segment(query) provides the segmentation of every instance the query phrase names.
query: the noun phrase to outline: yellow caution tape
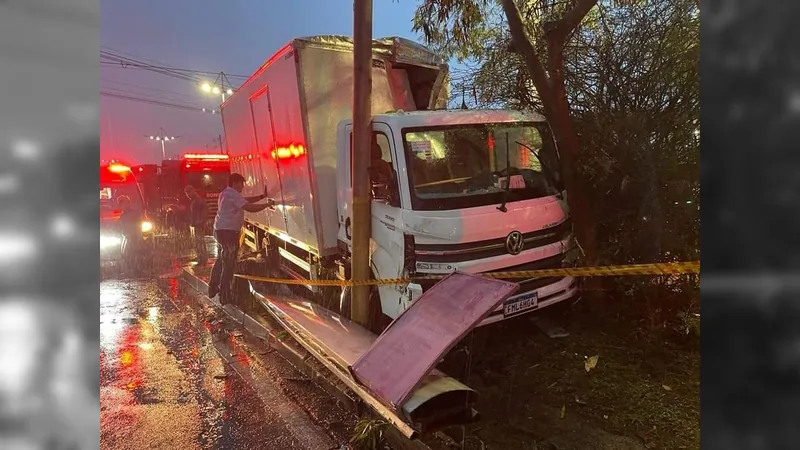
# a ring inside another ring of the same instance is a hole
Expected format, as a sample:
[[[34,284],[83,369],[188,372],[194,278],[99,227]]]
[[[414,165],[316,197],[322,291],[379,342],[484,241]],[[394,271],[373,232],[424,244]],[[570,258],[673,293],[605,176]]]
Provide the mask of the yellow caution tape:
[[[587,267],[577,268],[561,268],[524,271],[482,273],[481,276],[498,279],[523,279],[572,276],[576,277],[613,276],[636,276],[696,274],[700,272],[700,261],[682,262]],[[265,277],[251,275],[237,274],[235,276],[242,279],[261,282],[311,286],[373,286],[406,284],[416,280],[435,280],[443,278],[447,275],[428,275],[409,278],[397,278],[359,281],[349,280],[301,280]]]

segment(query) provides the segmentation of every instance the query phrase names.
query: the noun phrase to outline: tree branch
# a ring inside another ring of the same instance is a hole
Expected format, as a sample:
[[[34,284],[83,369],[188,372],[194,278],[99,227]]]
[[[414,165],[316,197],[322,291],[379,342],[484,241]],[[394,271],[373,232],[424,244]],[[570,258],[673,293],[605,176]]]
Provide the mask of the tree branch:
[[[556,50],[560,51],[560,47],[564,45],[570,33],[575,30],[585,17],[597,3],[598,0],[577,0],[575,6],[570,10],[559,20],[548,22],[543,25],[544,33],[547,38],[549,43],[558,45]]]
[[[546,110],[552,106],[550,81],[540,60],[537,51],[526,34],[520,11],[514,0],[500,0],[503,9],[507,19],[512,40],[515,48],[522,57],[529,72],[534,85],[543,101]]]

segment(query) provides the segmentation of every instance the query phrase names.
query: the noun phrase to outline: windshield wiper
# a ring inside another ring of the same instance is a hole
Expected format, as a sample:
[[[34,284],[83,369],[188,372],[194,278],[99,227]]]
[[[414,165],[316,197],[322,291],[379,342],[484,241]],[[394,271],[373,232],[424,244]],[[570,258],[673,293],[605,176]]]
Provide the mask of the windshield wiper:
[[[508,200],[508,196],[511,189],[510,159],[509,140],[509,134],[510,133],[506,132],[506,166],[505,170],[506,174],[506,188],[503,193],[502,203],[500,205],[497,209],[505,214],[507,211],[506,204]]]
[[[543,169],[545,176],[555,189],[558,191],[558,183],[556,179],[554,174],[550,168],[538,154],[535,150],[521,142],[515,140],[515,143],[525,148],[530,151],[539,162]]]

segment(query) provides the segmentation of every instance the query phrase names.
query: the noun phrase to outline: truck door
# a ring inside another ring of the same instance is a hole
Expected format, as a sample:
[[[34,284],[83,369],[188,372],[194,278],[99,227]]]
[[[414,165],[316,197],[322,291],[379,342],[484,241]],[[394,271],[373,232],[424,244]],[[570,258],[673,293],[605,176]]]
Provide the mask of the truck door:
[[[372,188],[372,197],[371,206],[373,221],[373,237],[379,245],[394,252],[399,252],[402,258],[402,230],[397,228],[400,224],[400,191],[398,182],[396,162],[398,160],[392,144],[394,142],[391,130],[386,124],[373,123],[372,148],[370,154],[361,156],[370,158],[370,176]],[[339,148],[349,150],[340,153],[339,166],[343,168],[339,173],[338,185],[342,187],[339,192],[339,220],[340,224],[339,239],[350,246],[351,236],[353,178],[351,168],[353,149],[352,126],[348,123],[338,132]]]
[[[263,89],[251,97],[250,102],[254,130],[259,154],[256,162],[252,166],[259,172],[253,176],[256,190],[253,195],[261,194],[266,186],[271,189],[276,186],[281,187],[279,160],[270,156],[276,148],[274,137],[274,128],[271,103],[268,87]],[[268,220],[266,222],[272,226],[288,233],[288,226],[283,208],[264,210]],[[284,205],[283,189],[278,189],[277,198],[273,198],[276,204]]]

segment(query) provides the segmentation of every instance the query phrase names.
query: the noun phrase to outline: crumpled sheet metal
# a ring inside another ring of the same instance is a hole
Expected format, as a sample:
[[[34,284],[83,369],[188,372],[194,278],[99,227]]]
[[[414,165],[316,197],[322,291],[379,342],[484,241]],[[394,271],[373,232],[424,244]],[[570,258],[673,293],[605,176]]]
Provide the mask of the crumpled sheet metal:
[[[430,374],[437,363],[449,350],[501,303],[519,289],[518,284],[457,272],[443,279],[419,298],[396,319],[375,342],[351,367],[354,377],[380,400],[396,409],[400,409],[423,379]]]
[[[399,37],[386,37],[373,40],[373,54],[386,56],[390,61],[436,67],[447,65],[446,59],[429,48],[405,38]],[[353,39],[347,36],[335,35],[320,35],[294,39],[295,45],[300,46],[308,45],[317,46],[343,51],[353,51]]]

